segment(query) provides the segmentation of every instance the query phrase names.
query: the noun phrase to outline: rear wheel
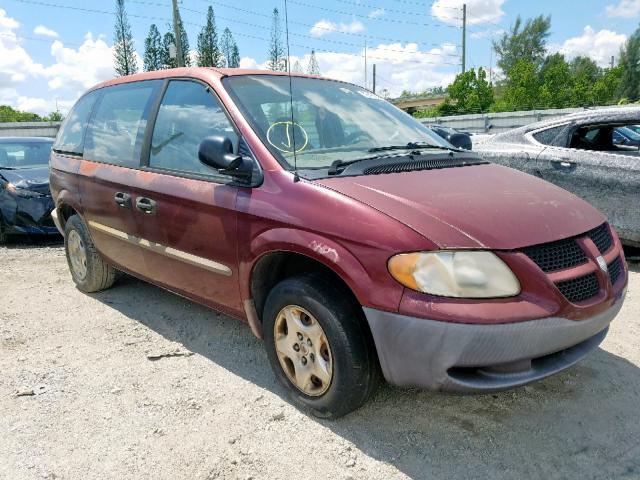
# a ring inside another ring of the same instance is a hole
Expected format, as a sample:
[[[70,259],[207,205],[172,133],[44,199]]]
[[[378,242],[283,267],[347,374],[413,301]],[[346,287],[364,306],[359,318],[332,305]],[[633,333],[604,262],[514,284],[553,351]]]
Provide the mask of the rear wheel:
[[[72,215],[65,223],[65,249],[68,265],[74,282],[80,290],[89,293],[107,289],[114,283],[116,276],[116,270],[102,259],[101,255],[97,252],[88,232],[86,225],[78,215]]]
[[[275,287],[267,298],[264,313],[264,337],[268,356],[276,377],[287,389],[294,402],[311,410],[314,415],[327,418],[337,418],[359,408],[374,392],[380,381],[380,373],[375,350],[363,325],[359,306],[354,304],[347,295],[333,284],[330,278],[315,274],[307,274],[284,280]]]

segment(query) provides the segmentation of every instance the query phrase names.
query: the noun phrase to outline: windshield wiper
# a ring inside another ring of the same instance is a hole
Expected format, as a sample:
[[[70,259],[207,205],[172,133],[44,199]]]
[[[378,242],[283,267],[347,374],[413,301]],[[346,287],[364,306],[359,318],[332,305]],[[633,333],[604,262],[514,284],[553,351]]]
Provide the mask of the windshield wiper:
[[[15,170],[16,168],[14,167],[0,166],[0,170]]]
[[[437,149],[451,151],[459,151],[458,149],[437,145],[422,143],[410,142],[405,145],[392,145],[379,147],[375,147],[368,150],[368,152],[372,153],[377,152],[399,150],[409,150],[432,149]]]
[[[435,149],[458,152],[460,150],[443,146],[427,144],[421,144],[410,142],[405,145],[394,145],[379,147],[375,147],[368,150],[369,153],[381,152],[399,150],[409,150],[414,151],[422,149]],[[329,168],[328,173],[330,175],[336,175],[347,166],[360,162],[369,160],[373,160],[387,157],[389,155],[377,155],[345,161],[339,159],[334,161]]]

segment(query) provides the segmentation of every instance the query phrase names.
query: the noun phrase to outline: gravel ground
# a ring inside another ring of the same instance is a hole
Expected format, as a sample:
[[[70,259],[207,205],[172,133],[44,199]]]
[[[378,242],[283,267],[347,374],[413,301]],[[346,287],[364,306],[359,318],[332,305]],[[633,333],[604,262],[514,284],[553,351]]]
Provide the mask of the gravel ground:
[[[640,479],[640,423],[638,411],[640,396],[640,269],[634,266],[626,303],[602,346],[578,365],[554,377],[514,391],[482,396],[457,396],[384,387],[366,407],[336,422],[317,420],[292,407],[271,374],[262,346],[245,325],[127,276],[109,291],[86,296],[73,287],[60,244],[0,247],[0,478],[7,479],[160,479],[250,479],[328,478],[340,479],[444,478],[513,479],[527,478]]]

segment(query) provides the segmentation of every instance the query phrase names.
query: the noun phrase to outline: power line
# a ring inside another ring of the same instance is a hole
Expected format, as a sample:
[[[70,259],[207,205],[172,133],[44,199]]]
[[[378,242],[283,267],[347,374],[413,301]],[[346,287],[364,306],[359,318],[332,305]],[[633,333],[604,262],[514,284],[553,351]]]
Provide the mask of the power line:
[[[386,12],[396,13],[406,15],[412,15],[412,16],[424,14],[429,17],[439,19],[439,17],[423,12],[409,11],[405,10],[401,10],[380,6],[363,3],[357,1],[351,0],[335,0],[342,3],[370,9],[383,10]],[[370,15],[366,15],[369,19],[373,19]],[[461,19],[461,17],[457,17],[457,19]]]
[[[325,27],[318,25],[314,25],[293,20],[290,20],[289,23],[325,31],[332,33],[336,33],[344,35],[359,37],[365,39],[371,39],[402,43],[414,43],[426,46],[431,46],[440,47],[450,45],[459,48],[460,46],[451,42],[445,43],[437,43],[421,42],[412,40],[392,38],[355,32],[337,31],[333,28]],[[239,7],[227,4],[214,0],[199,0],[209,4],[213,4],[225,8],[253,15],[271,19],[271,15],[246,9]],[[141,0],[128,0],[134,3],[148,4],[150,2],[145,2]]]
[[[291,32],[288,35],[311,39],[315,41],[320,41],[333,44],[359,48],[363,45],[355,43],[318,37],[314,37],[310,35]],[[266,30],[271,30],[270,26],[261,25],[228,18],[217,15],[216,18],[255,28]],[[424,55],[435,56],[441,56],[459,58],[460,55],[445,53],[419,52]],[[377,47],[378,50],[382,50],[399,53],[409,53],[405,50],[401,50],[392,48],[386,47]],[[207,14],[205,12],[185,7],[181,10],[201,14]],[[152,2],[145,2],[144,3],[149,4]],[[136,3],[143,3],[141,2],[133,2]]]
[[[309,8],[313,8],[332,13],[350,16],[354,16],[362,18],[366,18],[370,20],[387,22],[401,24],[408,24],[420,26],[446,27],[451,28],[460,28],[456,26],[444,24],[432,24],[420,22],[415,22],[392,19],[380,17],[372,18],[366,15],[332,9],[325,7],[300,1],[296,0],[289,0],[290,3]]]
[[[12,0],[20,3],[31,4],[50,7],[80,11],[87,13],[94,13],[114,15],[114,12],[77,7],[33,0]],[[308,45],[291,43],[291,45],[308,50],[314,50],[322,52],[342,55],[364,57],[362,54],[347,52],[339,52],[331,50],[313,47]],[[408,59],[403,62],[420,64],[443,65],[458,65],[457,63],[447,62],[439,62],[424,60],[412,60]],[[164,17],[155,17],[128,13],[128,17],[141,18],[150,20],[171,22],[171,19]],[[269,39],[241,32],[236,32],[233,34],[243,37],[250,38],[266,42],[270,41]],[[183,23],[202,28],[204,25],[198,23],[183,21]],[[370,58],[381,60],[389,60],[385,57],[367,55]],[[401,51],[405,54],[417,53],[424,56],[427,53],[419,52],[411,52]]]

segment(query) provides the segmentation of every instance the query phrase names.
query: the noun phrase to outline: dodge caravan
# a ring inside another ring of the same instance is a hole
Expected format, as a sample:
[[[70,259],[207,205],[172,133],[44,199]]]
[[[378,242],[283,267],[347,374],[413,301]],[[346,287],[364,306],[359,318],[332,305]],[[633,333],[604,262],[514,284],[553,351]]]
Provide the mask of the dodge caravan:
[[[599,345],[624,301],[628,273],[620,241],[601,213],[574,195],[532,176],[484,161],[468,151],[457,149],[396,107],[359,86],[321,78],[248,70],[196,68],[159,71],[115,79],[94,87],[77,101],[59,132],[50,161],[51,190],[56,203],[52,215],[63,235],[71,277],[81,291],[93,292],[110,287],[120,270],[246,322],[257,337],[263,338],[270,365],[295,402],[322,417],[339,417],[363,405],[383,378],[391,384],[461,392],[487,392],[516,387],[548,376],[571,366]]]

